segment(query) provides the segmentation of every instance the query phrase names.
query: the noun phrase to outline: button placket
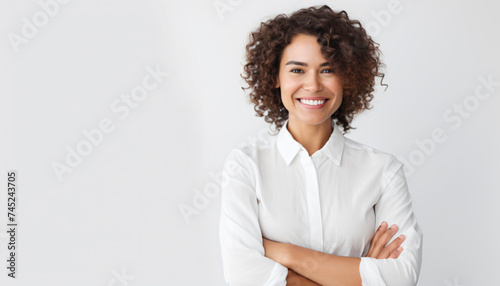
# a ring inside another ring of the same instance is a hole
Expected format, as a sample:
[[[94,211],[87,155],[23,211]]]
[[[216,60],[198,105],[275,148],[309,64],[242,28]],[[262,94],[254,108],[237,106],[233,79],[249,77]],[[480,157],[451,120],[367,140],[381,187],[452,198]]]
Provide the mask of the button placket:
[[[307,202],[310,233],[311,234],[310,239],[311,247],[315,250],[319,251],[323,251],[323,235],[321,210],[318,181],[317,174],[314,163],[312,159],[304,149],[301,149],[300,156],[302,165],[304,169],[305,174],[306,190],[306,196]]]

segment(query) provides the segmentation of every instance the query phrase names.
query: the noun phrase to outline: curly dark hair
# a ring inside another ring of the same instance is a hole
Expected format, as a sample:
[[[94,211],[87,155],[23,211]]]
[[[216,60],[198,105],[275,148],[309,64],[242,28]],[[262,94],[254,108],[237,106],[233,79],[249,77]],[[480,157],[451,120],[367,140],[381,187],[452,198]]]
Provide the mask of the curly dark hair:
[[[364,29],[359,21],[350,19],[345,11],[336,12],[326,5],[301,9],[288,16],[284,14],[280,14],[274,18],[260,24],[259,28],[250,34],[249,42],[246,46],[246,63],[244,67],[244,72],[241,76],[249,86],[242,90],[251,89],[249,103],[255,104],[254,109],[259,117],[265,116],[265,122],[274,123],[279,131],[288,117],[288,111],[284,106],[281,100],[280,88],[275,88],[282,54],[285,48],[296,34],[303,34],[315,36],[321,47],[321,52],[328,61],[334,71],[342,77],[344,90],[342,103],[337,111],[332,115],[332,119],[336,119],[337,125],[342,125],[345,133],[352,128],[351,123],[355,114],[372,108],[369,103],[373,98],[375,77],[380,77],[382,85],[386,86],[382,82],[385,75],[378,70],[385,65],[379,59],[381,54],[378,43],[374,42]]]

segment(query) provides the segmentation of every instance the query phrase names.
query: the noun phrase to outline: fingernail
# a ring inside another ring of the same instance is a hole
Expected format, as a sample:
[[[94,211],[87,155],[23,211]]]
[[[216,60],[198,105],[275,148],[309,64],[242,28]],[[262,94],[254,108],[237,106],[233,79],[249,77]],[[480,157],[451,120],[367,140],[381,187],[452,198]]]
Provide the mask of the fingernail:
[[[400,251],[404,250],[402,249],[404,248],[400,246],[397,250]]]
[[[384,220],[381,224],[381,227],[384,226],[388,225],[387,224]]]
[[[396,225],[394,224],[390,227],[391,229],[395,228]]]
[[[406,237],[404,235],[400,235],[399,238],[404,239]]]

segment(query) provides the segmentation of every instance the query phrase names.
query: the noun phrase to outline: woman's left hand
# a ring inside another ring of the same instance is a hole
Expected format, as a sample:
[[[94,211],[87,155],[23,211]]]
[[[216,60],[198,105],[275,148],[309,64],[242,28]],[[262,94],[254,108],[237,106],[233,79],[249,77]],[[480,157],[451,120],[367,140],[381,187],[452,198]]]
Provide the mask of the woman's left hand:
[[[265,251],[265,256],[281,264],[286,267],[288,267],[289,255],[289,248],[291,244],[287,243],[282,243],[270,240],[263,238],[263,244]]]

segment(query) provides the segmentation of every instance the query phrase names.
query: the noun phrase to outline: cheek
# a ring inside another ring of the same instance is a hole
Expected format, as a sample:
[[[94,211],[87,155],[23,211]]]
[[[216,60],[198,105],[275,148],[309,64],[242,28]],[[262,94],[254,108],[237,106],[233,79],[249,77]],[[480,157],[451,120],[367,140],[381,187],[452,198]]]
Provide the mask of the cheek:
[[[342,103],[343,99],[343,96],[339,96],[338,100],[337,98],[335,105],[337,110],[339,108]]]
[[[340,107],[341,103],[342,103],[343,99],[344,98],[342,89],[340,89],[336,94],[335,92],[336,96],[335,101],[335,106],[336,104],[337,108]]]
[[[280,75],[280,82],[281,86],[288,88],[292,88],[295,86],[300,85],[302,80],[301,80],[299,76],[292,74],[282,74],[284,75]]]
[[[343,95],[343,89],[344,91],[342,84],[337,82],[333,82],[329,84],[329,90],[334,94],[340,97],[344,96]]]
[[[285,91],[287,90],[281,90],[281,99],[282,103],[285,107],[288,110],[292,103],[293,104],[292,99],[290,94]]]
[[[280,87],[281,95],[284,99],[289,98],[292,96],[296,89],[292,83],[288,81],[284,81],[281,85]]]

